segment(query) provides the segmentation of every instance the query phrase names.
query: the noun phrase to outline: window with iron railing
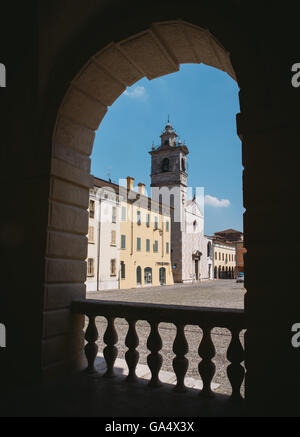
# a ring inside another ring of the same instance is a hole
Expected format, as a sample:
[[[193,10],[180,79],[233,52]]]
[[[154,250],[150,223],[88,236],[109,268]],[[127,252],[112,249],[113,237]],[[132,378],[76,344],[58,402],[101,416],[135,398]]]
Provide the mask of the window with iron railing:
[[[111,267],[110,270],[110,275],[112,276],[116,276],[116,259],[111,259],[110,266]]]
[[[87,267],[87,276],[94,276],[94,259],[92,258],[88,258]]]
[[[94,200],[90,200],[89,205],[89,216],[90,218],[94,218],[95,212],[95,202]]]

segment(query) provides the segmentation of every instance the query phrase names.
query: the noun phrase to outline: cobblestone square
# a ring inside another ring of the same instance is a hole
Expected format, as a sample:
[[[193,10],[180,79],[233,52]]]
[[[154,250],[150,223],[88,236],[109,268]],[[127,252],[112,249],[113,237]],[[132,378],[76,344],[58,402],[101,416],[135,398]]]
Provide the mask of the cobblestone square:
[[[197,306],[220,308],[243,308],[245,290],[242,283],[237,283],[233,280],[217,280],[185,285],[177,284],[171,286],[138,288],[126,290],[107,290],[99,292],[87,292],[87,299],[92,299],[118,301]],[[228,330],[215,327],[212,331],[212,337],[216,351],[216,355],[213,360],[216,366],[216,372],[212,382],[219,385],[214,390],[219,393],[231,394],[231,387],[226,374],[226,368],[229,363],[226,358],[226,352],[230,341],[231,335]],[[185,332],[189,347],[189,351],[186,356],[189,360],[189,367],[186,376],[200,380],[198,369],[200,358],[198,354],[198,349],[202,336],[200,327],[192,325],[186,325]],[[159,323],[159,330],[163,344],[161,352],[163,358],[162,371],[173,372],[172,362],[174,355],[172,348],[176,332],[175,325],[168,323]],[[146,365],[149,352],[146,345],[151,326],[145,321],[137,321],[137,333],[139,337],[139,345],[137,349],[140,355],[139,364]],[[118,334],[118,358],[125,359],[125,353],[127,349],[125,345],[128,323],[123,319],[118,318],[114,323]],[[99,333],[98,347],[101,353],[105,346],[103,338],[107,323],[105,317],[97,317],[96,322]],[[240,338],[243,345],[243,331]]]

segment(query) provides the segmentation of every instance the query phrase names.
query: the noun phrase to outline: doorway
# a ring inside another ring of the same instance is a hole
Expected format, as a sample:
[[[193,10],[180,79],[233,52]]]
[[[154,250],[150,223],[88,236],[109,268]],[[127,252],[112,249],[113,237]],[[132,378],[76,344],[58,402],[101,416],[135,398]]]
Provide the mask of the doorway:
[[[166,269],[163,267],[162,266],[159,270],[159,279],[160,285],[166,285]]]

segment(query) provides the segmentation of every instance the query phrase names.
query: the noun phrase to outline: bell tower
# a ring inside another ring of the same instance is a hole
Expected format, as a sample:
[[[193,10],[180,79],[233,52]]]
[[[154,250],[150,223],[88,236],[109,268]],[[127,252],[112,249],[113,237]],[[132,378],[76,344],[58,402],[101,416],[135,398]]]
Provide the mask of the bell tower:
[[[187,179],[187,171],[186,158],[189,152],[187,146],[181,143],[169,120],[164,130],[160,136],[161,140],[161,144],[157,147],[152,146],[152,150],[149,152],[151,156],[151,195],[152,199],[163,203],[172,207],[171,212],[171,258],[173,278],[175,282],[182,282],[184,278],[183,275],[183,237],[185,230],[185,215],[186,201]]]
[[[161,144],[156,148],[152,145],[152,150],[149,152],[151,156],[151,177],[152,199],[159,201],[159,196],[163,195],[163,203],[169,203],[165,197],[167,191],[171,197],[171,206],[174,206],[175,210],[174,220],[183,223],[183,213],[186,202],[187,174],[186,158],[189,152],[187,147],[179,139],[169,120],[164,130],[160,136],[161,140]],[[172,194],[174,197],[172,201]]]

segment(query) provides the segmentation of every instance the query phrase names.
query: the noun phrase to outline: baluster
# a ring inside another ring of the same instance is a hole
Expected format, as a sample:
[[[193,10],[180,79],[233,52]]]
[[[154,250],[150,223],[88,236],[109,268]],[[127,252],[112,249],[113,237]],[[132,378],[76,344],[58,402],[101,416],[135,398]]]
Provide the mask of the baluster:
[[[238,401],[242,399],[240,388],[243,381],[245,372],[244,367],[240,364],[244,359],[244,350],[242,346],[239,338],[240,328],[230,328],[231,336],[231,341],[228,348],[227,353],[227,358],[230,362],[227,368],[227,372],[228,378],[231,384],[232,388],[231,400]]]
[[[188,360],[185,356],[189,349],[188,344],[185,337],[184,329],[185,325],[181,323],[176,323],[177,333],[173,345],[173,351],[176,355],[173,361],[173,368],[177,378],[177,383],[175,387],[174,386],[174,391],[179,392],[183,392],[187,389],[184,384],[184,380],[188,367]]]
[[[104,335],[104,341],[107,346],[103,349],[103,354],[106,361],[107,370],[104,376],[107,377],[112,377],[116,376],[113,367],[118,353],[118,349],[114,346],[118,340],[118,336],[114,324],[115,317],[107,317],[107,321],[108,323],[107,328]]]
[[[151,353],[147,357],[147,362],[151,372],[152,376],[150,381],[148,385],[153,388],[162,386],[158,376],[160,369],[162,365],[162,356],[159,352],[162,347],[162,341],[158,329],[158,322],[150,322],[151,330],[147,342],[147,347]]]
[[[88,315],[89,321],[87,329],[85,334],[85,338],[87,341],[87,343],[84,348],[86,357],[88,362],[88,365],[86,371],[90,373],[92,373],[96,371],[95,367],[94,365],[98,350],[98,346],[96,342],[98,338],[98,331],[95,322],[95,316],[93,315]]]
[[[205,327],[201,328],[203,332],[203,337],[198,349],[198,354],[202,359],[198,366],[198,370],[203,382],[203,387],[201,391],[200,390],[200,395],[207,397],[211,397],[215,395],[211,389],[211,382],[215,373],[215,365],[212,360],[215,355],[215,348],[211,336],[211,327]]]
[[[126,361],[129,371],[129,373],[126,379],[129,382],[137,382],[137,377],[135,371],[139,358],[139,353],[136,349],[139,343],[139,339],[136,330],[136,320],[128,320],[126,319],[129,325],[129,326],[125,341],[125,345],[128,347],[128,351],[125,353],[125,357]]]

